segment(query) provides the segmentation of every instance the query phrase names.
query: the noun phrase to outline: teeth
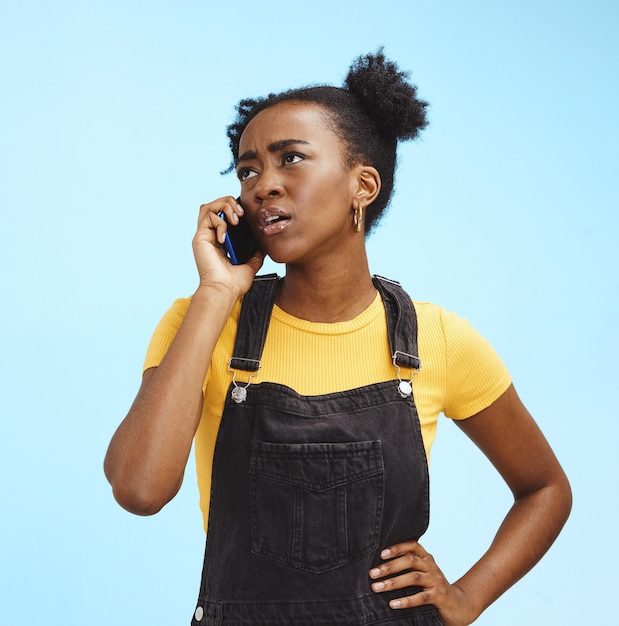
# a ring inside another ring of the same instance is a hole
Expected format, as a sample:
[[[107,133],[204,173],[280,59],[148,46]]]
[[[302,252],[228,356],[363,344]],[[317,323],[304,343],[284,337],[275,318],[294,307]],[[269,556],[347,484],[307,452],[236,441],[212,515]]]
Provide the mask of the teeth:
[[[270,216],[265,219],[266,224],[268,225],[277,221],[280,219],[280,216],[274,215],[272,216]]]

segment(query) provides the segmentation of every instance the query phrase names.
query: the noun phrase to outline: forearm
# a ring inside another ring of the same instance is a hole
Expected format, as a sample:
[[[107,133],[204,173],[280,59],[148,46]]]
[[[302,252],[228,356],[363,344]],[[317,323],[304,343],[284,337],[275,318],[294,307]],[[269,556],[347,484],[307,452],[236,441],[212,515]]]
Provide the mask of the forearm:
[[[204,381],[215,345],[234,305],[235,297],[229,294],[201,288],[195,293],[180,329],[160,365],[147,376],[128,414],[112,438],[104,464],[106,475],[113,487],[115,498],[125,508],[137,514],[152,514],[161,509],[178,492],[201,413]]]
[[[394,599],[389,603],[394,609],[431,604],[437,607],[445,626],[466,626],[474,622],[487,607],[537,563],[553,542],[567,519],[571,506],[571,491],[566,477],[546,440],[511,385],[492,405],[475,415],[457,424],[478,446],[494,465],[514,494],[515,501],[498,531],[489,549],[477,563],[454,584],[450,584],[430,554],[415,541],[402,542],[383,551],[384,563],[370,571],[373,591],[384,592],[413,585],[423,587],[420,592],[411,596]]]
[[[571,492],[566,478],[562,473],[554,483],[522,496],[517,499],[501,525],[488,551],[464,576],[453,584],[466,596],[466,604],[470,610],[470,623],[476,619],[489,605],[530,570],[544,555],[556,538],[568,517],[571,506]]]

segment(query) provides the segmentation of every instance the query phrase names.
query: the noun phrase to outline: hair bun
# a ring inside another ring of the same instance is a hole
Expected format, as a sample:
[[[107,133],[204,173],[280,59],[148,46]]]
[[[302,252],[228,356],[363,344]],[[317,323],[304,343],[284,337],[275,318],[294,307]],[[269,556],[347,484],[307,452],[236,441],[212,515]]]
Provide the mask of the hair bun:
[[[355,96],[384,135],[388,139],[407,140],[417,137],[420,130],[427,126],[426,109],[428,103],[417,98],[417,87],[408,81],[410,74],[399,70],[396,64],[386,59],[382,47],[375,53],[358,57],[352,64],[344,83],[345,87]]]

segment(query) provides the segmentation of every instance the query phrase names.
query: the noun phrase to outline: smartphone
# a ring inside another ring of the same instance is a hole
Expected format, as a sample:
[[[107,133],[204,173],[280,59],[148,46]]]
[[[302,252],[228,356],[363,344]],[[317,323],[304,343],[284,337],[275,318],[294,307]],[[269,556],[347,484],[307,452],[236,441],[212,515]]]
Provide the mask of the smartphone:
[[[225,241],[226,252],[231,262],[235,265],[244,264],[257,252],[260,246],[243,215],[240,218],[238,225],[234,225],[228,224]],[[225,220],[224,212],[219,212],[218,216]],[[240,200],[238,197],[237,201],[240,205]]]

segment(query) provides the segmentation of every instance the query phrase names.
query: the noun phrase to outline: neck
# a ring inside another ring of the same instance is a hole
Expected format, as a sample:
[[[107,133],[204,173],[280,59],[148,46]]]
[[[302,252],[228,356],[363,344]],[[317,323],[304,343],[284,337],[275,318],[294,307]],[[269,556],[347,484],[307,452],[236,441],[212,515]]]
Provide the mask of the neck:
[[[327,262],[311,267],[291,264],[287,265],[286,274],[276,300],[278,306],[291,315],[313,322],[331,323],[351,320],[364,311],[375,300],[376,292],[369,270],[367,259],[364,253],[362,263],[358,257],[355,262],[334,264]]]

